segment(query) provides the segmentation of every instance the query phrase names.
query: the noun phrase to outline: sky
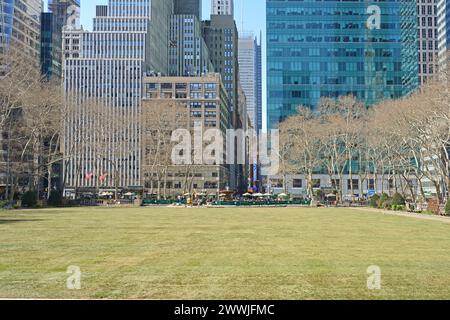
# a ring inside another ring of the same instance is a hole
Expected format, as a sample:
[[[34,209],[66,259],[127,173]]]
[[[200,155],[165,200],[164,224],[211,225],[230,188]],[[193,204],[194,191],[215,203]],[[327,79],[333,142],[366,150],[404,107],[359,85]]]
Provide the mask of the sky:
[[[266,48],[265,42],[266,18],[265,16],[266,0],[235,0],[235,19],[239,31],[252,31],[259,36],[261,30],[263,33],[263,123],[263,127],[265,127],[266,100],[266,56],[265,52]],[[95,15],[95,5],[108,4],[108,0],[81,0],[81,24],[85,30],[92,30],[92,19]],[[203,20],[208,19],[211,11],[211,0],[203,0]],[[47,4],[48,0],[44,0],[45,4]]]

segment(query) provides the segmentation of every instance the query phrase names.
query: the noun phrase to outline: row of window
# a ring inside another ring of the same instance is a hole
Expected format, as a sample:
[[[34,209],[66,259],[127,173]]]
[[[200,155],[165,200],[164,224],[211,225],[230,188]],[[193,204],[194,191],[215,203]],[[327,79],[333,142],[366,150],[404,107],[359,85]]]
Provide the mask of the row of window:
[[[290,71],[313,72],[383,72],[402,72],[402,62],[374,62],[370,63],[364,62],[268,62],[268,70],[273,71],[283,71],[285,72]]]
[[[351,49],[345,48],[279,48],[275,48],[268,51],[268,57],[273,57],[331,57],[387,57],[400,56],[401,52],[400,48],[376,48],[378,49],[360,48]]]
[[[319,30],[323,29],[330,30],[360,29],[367,29],[367,25],[365,21],[360,23],[351,22],[341,23],[337,22],[327,23],[314,22],[308,23],[282,23],[284,22],[276,23],[269,23],[269,29],[286,30],[293,30],[297,29],[302,30]],[[401,26],[399,23],[381,23],[381,29],[386,30],[399,30]]]
[[[269,43],[340,43],[338,42],[351,43],[359,42],[366,43],[400,43],[401,39],[400,35],[389,34],[384,37],[361,37],[361,38],[346,36],[320,36],[310,35],[306,36],[298,35],[270,35],[268,39]]]
[[[181,90],[185,91],[188,87],[188,83],[146,83],[146,89],[149,90],[155,91],[159,89],[164,90],[171,90],[174,88],[177,90]],[[218,83],[190,83],[189,87],[191,91],[200,91],[204,89],[207,90],[217,90],[218,85],[216,84]]]
[[[369,179],[363,183],[358,179],[346,179],[346,185],[348,190],[359,190],[361,186],[370,190],[376,190],[375,181],[374,179]],[[313,188],[317,189],[322,188],[336,188],[336,189],[341,187],[341,183],[339,179],[332,179],[331,184],[325,182],[319,179],[315,179],[313,182]],[[307,184],[306,180],[300,179],[292,179],[292,188],[297,189],[301,189],[306,188]],[[276,188],[284,188],[284,183],[282,179],[271,179],[271,187]],[[389,188],[395,188],[395,183],[393,179],[390,179],[388,183],[389,183]]]

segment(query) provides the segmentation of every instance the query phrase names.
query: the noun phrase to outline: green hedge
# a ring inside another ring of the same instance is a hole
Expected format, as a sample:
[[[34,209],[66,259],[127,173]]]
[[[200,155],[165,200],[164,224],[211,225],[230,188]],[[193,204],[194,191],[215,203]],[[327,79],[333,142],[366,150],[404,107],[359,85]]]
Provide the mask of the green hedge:
[[[22,197],[22,207],[25,208],[35,208],[37,205],[37,192],[35,191],[28,191],[24,193]]]
[[[395,206],[405,206],[406,204],[405,198],[401,195],[402,194],[397,193],[393,196],[392,201],[392,205]]]
[[[50,206],[57,207],[61,206],[63,202],[63,198],[62,193],[58,192],[60,191],[52,190],[49,197],[48,201],[48,205]]]
[[[244,207],[253,206],[280,206],[297,205],[301,205],[308,206],[312,203],[308,200],[293,200],[291,201],[219,201],[213,202],[213,206],[240,206]]]
[[[178,200],[150,200],[146,199],[148,200],[143,200],[143,204],[144,206],[149,205],[170,205],[180,203]],[[182,203],[180,204],[184,204],[187,202],[184,200],[180,202]]]

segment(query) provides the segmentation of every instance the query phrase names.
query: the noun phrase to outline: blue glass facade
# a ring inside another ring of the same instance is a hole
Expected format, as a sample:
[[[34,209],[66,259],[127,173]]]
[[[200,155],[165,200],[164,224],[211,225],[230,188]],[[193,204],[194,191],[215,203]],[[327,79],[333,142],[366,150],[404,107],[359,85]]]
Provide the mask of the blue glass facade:
[[[42,74],[46,76],[47,80],[51,78],[55,70],[53,70],[54,58],[53,52],[54,40],[54,24],[53,13],[41,13],[41,52],[40,57]]]
[[[0,3],[0,43],[6,43],[6,44],[10,42],[12,34],[13,23],[14,9],[14,0],[2,0]]]
[[[446,37],[446,46],[448,50],[450,47],[450,0],[445,0],[445,13]]]
[[[300,104],[314,108],[322,97],[335,97],[351,94],[369,106],[381,100],[401,97],[409,94],[418,87],[418,70],[416,2],[409,0],[390,0],[378,1],[356,0],[267,0],[267,75],[268,103],[267,107],[268,127],[273,128],[287,116],[292,115]],[[368,7],[377,5],[381,13],[381,23],[375,28],[368,28],[368,22],[374,12]]]

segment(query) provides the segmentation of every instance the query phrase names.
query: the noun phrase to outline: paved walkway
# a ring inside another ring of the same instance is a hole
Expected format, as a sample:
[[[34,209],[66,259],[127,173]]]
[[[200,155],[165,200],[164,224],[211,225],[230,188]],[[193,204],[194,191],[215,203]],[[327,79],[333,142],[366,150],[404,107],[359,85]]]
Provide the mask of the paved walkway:
[[[420,214],[414,213],[398,212],[383,210],[371,208],[350,208],[354,210],[355,210],[371,212],[381,214],[387,215],[398,216],[413,218],[419,219],[426,220],[438,221],[450,224],[450,217],[439,216]]]

